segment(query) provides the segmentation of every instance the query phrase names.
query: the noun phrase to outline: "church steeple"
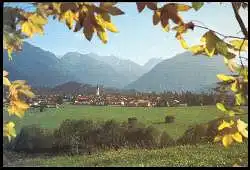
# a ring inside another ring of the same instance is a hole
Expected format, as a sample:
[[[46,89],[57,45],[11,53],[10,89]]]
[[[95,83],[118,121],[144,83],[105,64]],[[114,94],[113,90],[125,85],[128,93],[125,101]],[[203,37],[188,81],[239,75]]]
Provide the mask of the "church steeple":
[[[97,83],[96,95],[99,96],[100,94],[99,87]]]

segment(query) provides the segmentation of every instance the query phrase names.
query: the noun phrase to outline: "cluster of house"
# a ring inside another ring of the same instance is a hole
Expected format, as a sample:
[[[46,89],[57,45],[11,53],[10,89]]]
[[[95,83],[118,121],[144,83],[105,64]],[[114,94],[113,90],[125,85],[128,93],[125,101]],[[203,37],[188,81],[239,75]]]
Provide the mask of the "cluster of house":
[[[118,106],[137,107],[154,107],[159,106],[162,101],[161,97],[137,96],[133,96],[113,95],[107,95],[103,96],[93,95],[87,96],[79,95],[75,97],[75,101],[72,103],[75,104],[82,105],[80,104],[87,105],[105,105]],[[168,103],[167,101],[167,106],[172,106],[173,104],[178,105],[176,104],[186,106],[186,104],[180,104],[180,101],[176,100],[174,100]]]
[[[50,108],[58,108],[59,106],[58,102],[57,101],[58,95],[50,95],[46,96],[36,95],[35,97],[31,99],[32,98],[27,99],[27,101],[26,101],[30,106],[31,107],[37,107],[44,106]]]

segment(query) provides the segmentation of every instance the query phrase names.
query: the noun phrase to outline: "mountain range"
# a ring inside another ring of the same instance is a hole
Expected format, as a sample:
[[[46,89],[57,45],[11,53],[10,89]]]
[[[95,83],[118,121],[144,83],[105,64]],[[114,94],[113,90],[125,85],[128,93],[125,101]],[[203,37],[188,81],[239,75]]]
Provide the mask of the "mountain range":
[[[177,91],[182,90],[199,90],[211,87],[216,81],[216,74],[221,73],[228,73],[226,66],[223,63],[223,58],[219,56],[213,58],[209,58],[204,56],[193,56],[189,53],[183,53],[169,59],[164,60],[159,58],[153,58],[142,66],[130,60],[124,60],[114,56],[101,56],[93,53],[85,54],[81,54],[77,52],[69,52],[59,58],[52,53],[25,42],[24,43],[22,52],[14,53],[13,56],[13,60],[9,62],[6,50],[3,54],[3,68],[9,72],[9,79],[14,80],[21,79],[29,81],[27,82],[34,87],[54,87],[64,83],[76,81],[75,82],[92,85],[101,84],[107,87],[112,87],[120,89],[135,89],[139,91],[154,91],[159,92],[165,90],[173,90]]]
[[[179,91],[186,90],[199,92],[206,91],[215,86],[215,85],[218,80],[216,77],[216,74],[223,73],[230,74],[229,70],[224,64],[224,60],[222,56],[216,56],[211,58],[201,55],[194,56],[189,52],[184,52],[173,57],[169,59],[164,60],[151,69],[148,73],[146,73],[138,79],[124,88],[129,89],[133,89],[143,91],[154,91],[158,92],[166,90],[167,91]]]

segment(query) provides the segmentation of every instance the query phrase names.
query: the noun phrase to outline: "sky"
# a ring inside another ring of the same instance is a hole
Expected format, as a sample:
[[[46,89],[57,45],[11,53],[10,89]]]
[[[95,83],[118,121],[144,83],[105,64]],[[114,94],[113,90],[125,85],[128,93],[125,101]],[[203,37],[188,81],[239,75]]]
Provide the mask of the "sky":
[[[62,56],[68,52],[78,52],[83,54],[90,53],[94,53],[105,56],[112,55],[122,59],[129,59],[141,65],[145,64],[150,58],[160,58],[167,59],[185,51],[180,45],[178,41],[176,40],[174,31],[168,32],[164,32],[160,24],[153,26],[152,19],[153,12],[150,10],[145,8],[142,13],[138,13],[135,2],[119,2],[117,6],[126,13],[123,15],[110,17],[118,29],[119,33],[108,32],[108,44],[103,44],[95,34],[90,42],[83,36],[82,31],[75,33],[71,30],[68,29],[65,23],[61,23],[50,18],[47,25],[45,27],[44,36],[36,35],[26,41],[45,50],[53,53],[58,56]],[[193,20],[195,24],[202,25],[227,35],[242,36],[239,32],[240,28],[234,16],[233,10],[230,3],[226,2],[220,5],[218,2],[213,2],[204,5],[199,11],[195,11],[192,9],[186,12],[180,12],[180,14],[186,23]],[[190,31],[184,36],[188,44],[191,45],[199,44],[200,38],[207,30],[196,27],[194,31]],[[246,10],[240,13],[246,26],[248,27],[248,11]],[[27,7],[27,3],[7,3],[12,6]]]

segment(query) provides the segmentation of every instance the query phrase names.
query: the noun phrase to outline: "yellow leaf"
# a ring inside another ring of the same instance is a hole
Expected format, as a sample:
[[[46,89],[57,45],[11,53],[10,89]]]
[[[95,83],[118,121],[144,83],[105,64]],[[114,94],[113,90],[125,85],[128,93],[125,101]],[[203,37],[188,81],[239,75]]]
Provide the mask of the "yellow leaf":
[[[205,51],[207,55],[211,57],[212,56],[215,54],[216,46],[217,42],[222,41],[211,31],[206,32],[202,37],[201,40],[202,43],[205,43]]]
[[[13,101],[14,105],[16,105],[18,108],[23,109],[28,109],[29,107],[29,105],[23,102],[19,101]]]
[[[237,87],[237,83],[238,84],[236,80],[235,79],[234,83],[232,83],[231,89],[233,92],[237,92],[238,91]]]
[[[19,101],[11,101],[11,102],[8,109],[9,114],[11,115],[13,114],[21,118],[23,117],[25,112],[29,107],[29,105],[23,102]]]
[[[112,32],[118,32],[118,30],[114,24],[103,19],[104,18],[100,15],[96,15],[95,17],[98,24],[102,27],[107,29]]]
[[[223,145],[226,147],[227,147],[232,144],[233,140],[231,135],[225,135],[222,140]]]
[[[237,121],[237,128],[240,133],[245,137],[248,138],[248,131],[245,129],[248,127],[248,123],[247,125],[243,120],[242,122],[239,118]]]
[[[66,24],[70,30],[71,28],[72,30],[73,25],[74,17],[75,14],[70,10],[66,11],[62,16],[62,20],[65,20]]]
[[[224,62],[227,66],[228,62],[228,60],[225,56],[224,58]]]
[[[223,112],[226,112],[227,111],[223,104],[221,103],[216,103],[216,107]]]
[[[180,38],[178,39],[181,44],[182,48],[187,49],[188,49],[188,46],[186,42],[183,38]]]
[[[35,25],[45,25],[47,23],[47,19],[43,17],[42,16],[35,13],[36,14],[31,15],[28,19]]]
[[[29,98],[33,98],[35,96],[34,93],[29,90],[26,90],[20,89],[19,92],[29,97]]]
[[[12,85],[11,84],[9,80],[7,79],[9,78],[3,77],[3,85],[8,86]]]
[[[9,142],[11,139],[11,137],[16,137],[16,133],[15,128],[14,130],[15,124],[13,122],[9,122],[6,124],[4,124],[3,131],[3,135],[8,137]]]
[[[242,143],[242,137],[240,133],[239,132],[235,132],[237,133],[232,134],[232,138],[237,142]]]
[[[217,136],[214,138],[214,142],[217,142],[221,140],[222,138],[222,136]]]
[[[101,39],[104,44],[108,43],[107,42],[107,35],[105,31],[98,31],[97,34],[100,39]]]
[[[169,32],[170,28],[169,25],[167,25],[162,29],[164,30],[162,31]]]
[[[199,53],[204,51],[204,47],[201,45],[196,45],[191,47],[190,46],[189,51],[190,51],[194,54]]]
[[[236,39],[235,40],[231,40],[229,43],[236,49],[239,50],[240,48],[241,47],[241,51],[247,51],[248,49],[248,40],[244,40],[246,41],[242,40]],[[244,41],[244,43],[242,42]],[[242,45],[242,48],[241,46]]]
[[[218,127],[218,129],[219,131],[225,128],[231,128],[231,127],[234,123],[231,119],[230,123],[227,122],[223,120],[222,124]]]
[[[248,138],[248,131],[245,129],[240,132],[242,135],[243,136],[246,138]]]
[[[107,29],[112,32],[118,32],[118,30],[115,25],[110,22],[105,22],[105,25],[106,29]]]
[[[245,102],[245,97],[240,93],[238,94],[236,94],[235,97],[236,101],[236,105],[240,105],[245,104],[246,100]]]
[[[235,112],[231,110],[228,112],[229,116],[235,116]]]
[[[235,78],[231,76],[227,76],[223,74],[217,74],[217,78],[222,81],[226,81],[235,80]]]
[[[21,27],[21,31],[27,35],[27,36],[32,37],[33,33],[32,28],[32,24],[29,22],[24,22]]]
[[[10,47],[7,49],[8,55],[9,60],[12,60],[12,57],[13,47]]]
[[[208,56],[211,57],[213,56],[215,52],[215,48],[213,48],[210,50],[207,48],[205,48],[205,51]]]
[[[192,8],[191,6],[183,4],[176,4],[177,11],[187,11]]]

